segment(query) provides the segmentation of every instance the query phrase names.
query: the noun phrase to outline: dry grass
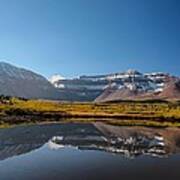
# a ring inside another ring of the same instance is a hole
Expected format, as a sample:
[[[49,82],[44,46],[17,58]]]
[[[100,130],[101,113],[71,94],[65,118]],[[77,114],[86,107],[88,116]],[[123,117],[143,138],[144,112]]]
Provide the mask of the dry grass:
[[[12,116],[31,116],[38,115],[44,117],[46,116],[49,117],[57,116],[55,117],[76,118],[98,118],[96,119],[105,118],[115,118],[107,123],[122,125],[120,124],[131,125],[137,124],[140,125],[148,125],[146,126],[154,125],[156,120],[156,124],[166,126],[174,125],[179,126],[180,118],[180,104],[177,102],[168,102],[170,103],[162,102],[151,103],[149,102],[126,102],[106,104],[88,103],[64,103],[45,101],[31,100],[25,101],[12,98],[7,104],[1,103],[0,106],[0,113],[1,117]]]

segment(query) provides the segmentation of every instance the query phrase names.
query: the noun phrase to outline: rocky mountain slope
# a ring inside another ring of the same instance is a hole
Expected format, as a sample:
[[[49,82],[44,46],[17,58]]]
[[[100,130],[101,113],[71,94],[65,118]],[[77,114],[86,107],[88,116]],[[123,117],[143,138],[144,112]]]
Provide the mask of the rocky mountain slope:
[[[124,87],[120,89],[116,89],[112,90],[111,88],[106,89],[102,94],[95,99],[95,102],[106,102],[111,101],[130,100],[147,100],[152,99],[171,100],[179,100],[180,98],[180,80],[177,78],[170,78],[170,79],[166,81],[163,89],[161,90],[163,91],[154,91],[150,92],[146,91],[139,91],[138,88],[130,89],[129,89],[126,87]],[[111,90],[111,94],[106,92],[110,92]]]
[[[108,101],[142,99],[180,99],[180,87],[179,78],[170,75],[165,73],[152,73],[144,74],[139,72],[135,70],[129,70],[125,72],[104,75],[90,76],[81,76],[77,78],[67,79],[59,75],[52,76],[49,81],[42,76],[31,71],[21,68],[19,68],[4,62],[0,62],[0,94],[4,95],[21,97],[25,98],[46,99],[50,99],[70,101],[95,101],[97,102]]]
[[[11,96],[14,96],[26,98],[34,98],[53,99],[57,99],[59,96],[59,92],[52,85],[47,79],[40,75],[28,70],[21,68],[19,68],[4,62],[0,62],[0,94]]]
[[[129,70],[125,72],[104,75],[90,76],[81,76],[77,78],[71,79],[62,79],[60,75],[59,78],[53,78],[53,82],[51,79],[51,83],[57,88],[62,91],[67,92],[71,92],[79,98],[83,100],[85,99],[91,101],[95,99],[96,102],[105,101],[123,100],[140,99],[163,98],[180,98],[179,94],[175,97],[173,91],[170,96],[170,92],[166,93],[164,91],[169,83],[171,79],[176,79],[176,78],[166,73],[159,72],[149,73],[144,74],[139,72],[135,70]],[[165,97],[164,93],[168,95]],[[165,91],[170,91],[170,87],[169,90]]]
[[[163,73],[155,73],[143,74],[135,70],[128,70],[128,71],[120,73],[109,74],[107,75],[87,76],[81,76],[78,78],[70,79],[66,79],[56,78],[56,80],[53,79],[55,78],[51,78],[50,81],[55,87],[62,89],[80,89],[97,90],[101,91],[109,87],[110,86],[117,86],[119,89],[123,87],[126,87],[130,89],[134,89],[135,85],[139,90],[152,91],[161,91],[164,86],[165,79],[166,80],[169,76],[169,74]]]

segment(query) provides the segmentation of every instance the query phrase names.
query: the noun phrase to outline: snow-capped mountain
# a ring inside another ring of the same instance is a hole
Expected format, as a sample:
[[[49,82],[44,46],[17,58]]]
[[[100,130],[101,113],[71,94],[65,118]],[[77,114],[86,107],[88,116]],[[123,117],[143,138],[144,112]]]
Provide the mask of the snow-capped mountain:
[[[140,92],[162,92],[166,83],[167,79],[171,76],[169,74],[165,73],[156,72],[152,73],[146,73],[144,74],[139,72],[135,70],[127,70],[129,71],[117,73],[104,75],[90,76],[80,76],[79,78],[69,79],[63,79],[57,78],[53,81],[51,81],[52,84],[59,89],[69,91],[67,90],[75,91],[80,94],[78,95],[87,96],[87,92],[88,93],[92,95],[91,99],[95,98],[98,94],[100,94],[106,89],[112,87],[116,89],[119,89],[126,88],[132,91],[136,90]]]
[[[57,84],[55,83],[61,80],[64,80],[66,78],[58,74],[56,74],[52,76],[49,80],[52,84]]]
[[[0,94],[5,95],[21,97],[27,98],[48,99],[52,99],[70,101],[92,101],[100,99],[108,98],[112,99],[121,98],[125,99],[129,98],[132,99],[140,95],[143,99],[144,97],[143,95],[154,93],[161,93],[158,98],[171,96],[171,98],[176,97],[177,99],[180,95],[179,90],[179,83],[174,83],[178,78],[173,77],[166,73],[147,73],[143,74],[135,70],[129,70],[125,72],[104,75],[90,76],[81,76],[77,78],[67,79],[57,74],[50,78],[49,81],[44,77],[38,74],[28,70],[14,66],[4,62],[0,62]],[[168,83],[170,79],[174,79],[174,82],[172,82],[170,87],[166,88]],[[147,96],[151,98],[153,96]]]
[[[0,62],[0,94],[12,96],[24,97],[25,98],[38,98],[53,99],[57,99],[59,95],[57,89],[52,86],[52,85],[47,79],[40,75],[28,70],[21,68],[16,67],[10,64],[4,62]]]

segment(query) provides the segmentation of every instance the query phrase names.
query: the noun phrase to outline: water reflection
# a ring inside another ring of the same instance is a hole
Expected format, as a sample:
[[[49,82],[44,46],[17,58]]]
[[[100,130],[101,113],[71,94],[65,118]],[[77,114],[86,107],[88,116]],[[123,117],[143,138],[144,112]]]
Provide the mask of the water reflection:
[[[104,151],[109,153],[118,154],[122,155],[128,158],[134,158],[141,155],[145,155],[159,157],[167,157],[171,154],[180,152],[179,151],[180,134],[179,129],[173,128],[161,129],[157,129],[138,127],[119,127],[98,123],[93,124],[59,124],[39,125],[25,126],[0,130],[0,160],[28,153],[41,147],[45,144],[47,144],[47,147],[52,150],[59,150],[65,147],[72,147],[81,150],[93,150]]]
[[[28,153],[34,150],[38,149],[48,142],[53,136],[76,135],[87,135],[92,134],[92,136],[96,135],[100,135],[100,132],[91,124],[47,124],[45,125],[37,125],[23,126],[11,128],[3,129],[0,130],[0,160],[3,160],[11,157],[20,155]]]
[[[161,180],[159,179],[168,180],[180,180],[180,173],[179,169],[180,165],[180,155],[178,154],[180,151],[180,130],[176,128],[157,129],[138,127],[119,127],[98,123],[93,124],[56,124],[38,125],[24,126],[0,130],[0,180],[51,180],[71,180],[75,179],[98,180],[117,180],[121,179],[131,180],[135,179],[142,180]]]
[[[136,136],[131,136],[127,138],[120,137],[116,137],[94,136],[54,136],[48,143],[48,147],[51,149],[56,149],[54,150],[60,149],[66,147],[74,147],[80,150],[97,150],[124,155],[124,156],[129,158],[133,158],[140,155],[147,155],[159,157],[163,157],[167,156],[167,154],[165,148],[165,142],[163,137],[161,136],[148,137],[146,136],[138,135]]]

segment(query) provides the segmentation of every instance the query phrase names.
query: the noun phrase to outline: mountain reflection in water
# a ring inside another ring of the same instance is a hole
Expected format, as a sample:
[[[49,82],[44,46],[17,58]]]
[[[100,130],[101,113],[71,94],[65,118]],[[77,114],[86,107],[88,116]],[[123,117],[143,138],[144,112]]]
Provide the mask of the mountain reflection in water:
[[[48,143],[49,147],[53,149],[58,149],[62,148],[66,146],[69,147],[76,147],[77,149],[84,150],[96,150],[105,151],[111,153],[121,154],[129,158],[131,158],[140,155],[149,155],[153,156],[162,157],[166,156],[167,154],[165,150],[165,145],[164,138],[161,136],[155,136],[151,138],[142,135],[136,136],[131,136],[127,138],[120,137],[116,137],[94,136],[54,136]]]
[[[72,180],[76,179],[91,180],[118,180],[122,178],[128,180],[136,179],[141,180],[161,180],[159,179],[168,180],[180,180],[180,173],[179,169],[180,165],[180,130],[177,128],[172,128],[158,129],[139,127],[121,127],[103,124],[102,123],[86,124],[68,123],[70,124],[55,124],[37,125],[21,126],[4,129],[0,129],[0,180],[60,180]]]
[[[171,154],[179,152],[180,138],[180,134],[179,130],[175,128],[157,129],[138,127],[119,127],[107,125],[101,123],[89,124],[75,124],[58,124],[38,125],[24,126],[0,130],[0,160],[27,153],[39,148],[45,144],[49,145],[47,147],[53,150],[57,150],[66,147],[73,147],[82,150],[96,150],[119,154],[126,156],[124,157],[133,158],[142,155],[147,155],[159,157],[166,157]]]

